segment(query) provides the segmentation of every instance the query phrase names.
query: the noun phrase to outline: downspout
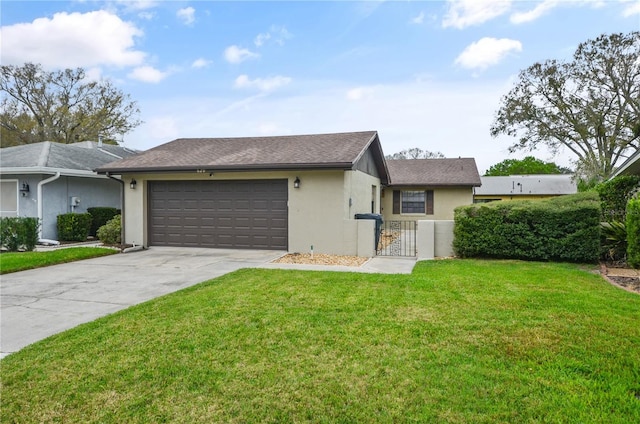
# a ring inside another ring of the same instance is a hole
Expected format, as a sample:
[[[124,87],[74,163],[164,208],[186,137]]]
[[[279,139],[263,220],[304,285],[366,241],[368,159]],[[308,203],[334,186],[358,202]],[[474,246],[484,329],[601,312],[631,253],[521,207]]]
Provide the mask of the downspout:
[[[42,186],[43,186],[60,178],[61,173],[57,171],[55,175],[47,179],[40,181],[37,186],[37,191],[38,213],[38,219],[40,224],[38,231],[38,240],[42,239],[43,227],[42,222],[43,224],[43,203]]]
[[[124,213],[125,193],[124,181],[122,179],[116,178],[112,176],[107,172],[105,175],[109,178],[120,183],[121,185],[121,245],[125,245],[125,217]]]

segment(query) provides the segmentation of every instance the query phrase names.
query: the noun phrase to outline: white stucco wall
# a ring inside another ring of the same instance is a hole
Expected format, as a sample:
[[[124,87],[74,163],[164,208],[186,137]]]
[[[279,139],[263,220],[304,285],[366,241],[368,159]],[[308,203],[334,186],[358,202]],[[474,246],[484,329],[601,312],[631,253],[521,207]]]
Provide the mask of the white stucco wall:
[[[124,208],[125,230],[125,242],[148,245],[147,228],[148,205],[147,192],[147,182],[155,180],[230,180],[285,179],[289,180],[288,204],[288,243],[290,252],[309,252],[312,245],[315,253],[325,253],[351,255],[358,255],[358,226],[354,219],[355,213],[366,213],[371,211],[371,186],[376,186],[379,194],[380,182],[378,178],[372,177],[359,171],[325,170],[312,171],[234,172],[217,172],[212,175],[192,173],[150,174],[134,174],[122,176],[125,183],[125,204]],[[297,176],[301,180],[300,188],[295,189],[292,184]],[[129,188],[130,179],[135,179],[137,183],[135,191]],[[352,199],[350,207],[348,201]]]

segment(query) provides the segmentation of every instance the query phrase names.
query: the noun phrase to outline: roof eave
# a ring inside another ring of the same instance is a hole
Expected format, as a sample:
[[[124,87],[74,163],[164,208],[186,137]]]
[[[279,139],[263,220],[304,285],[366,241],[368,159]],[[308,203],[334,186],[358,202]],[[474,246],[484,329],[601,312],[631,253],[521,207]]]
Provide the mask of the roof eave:
[[[205,173],[208,172],[232,172],[255,171],[271,171],[316,170],[320,169],[335,170],[349,170],[353,168],[353,164],[349,162],[337,162],[333,163],[316,163],[272,164],[246,165],[235,165],[215,166],[207,165],[193,166],[141,167],[110,168],[106,167],[97,168],[95,171],[100,174],[104,174],[108,173],[115,174],[148,173],[174,173],[197,172]]]
[[[55,174],[59,172],[61,176],[73,176],[77,177],[100,178],[100,179],[105,178],[103,175],[99,175],[93,171],[87,170],[78,170],[63,168],[41,167],[2,167],[0,170],[0,175],[27,174],[25,175]]]

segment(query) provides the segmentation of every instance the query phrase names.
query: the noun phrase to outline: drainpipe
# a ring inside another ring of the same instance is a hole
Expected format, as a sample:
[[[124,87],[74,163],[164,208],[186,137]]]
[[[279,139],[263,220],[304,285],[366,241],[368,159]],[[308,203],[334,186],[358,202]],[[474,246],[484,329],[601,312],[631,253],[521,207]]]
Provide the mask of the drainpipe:
[[[62,175],[57,171],[55,175],[47,179],[40,181],[37,186],[38,215],[39,223],[40,223],[38,231],[38,240],[42,239],[43,231],[43,203],[42,186],[56,180]]]
[[[121,245],[125,245],[125,214],[124,216],[125,190],[124,182],[122,179],[116,178],[112,176],[107,171],[106,176],[109,178],[120,183],[121,185]]]

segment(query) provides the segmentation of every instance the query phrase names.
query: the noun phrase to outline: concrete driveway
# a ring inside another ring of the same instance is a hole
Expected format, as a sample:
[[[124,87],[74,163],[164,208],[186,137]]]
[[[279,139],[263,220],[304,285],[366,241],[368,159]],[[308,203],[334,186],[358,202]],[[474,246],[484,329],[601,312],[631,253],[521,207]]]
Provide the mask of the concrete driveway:
[[[235,250],[191,248],[153,247],[148,250],[124,254],[120,254],[4,275],[0,277],[0,358],[47,337],[125,308],[230,272],[247,267],[259,267],[285,253],[277,251]]]

